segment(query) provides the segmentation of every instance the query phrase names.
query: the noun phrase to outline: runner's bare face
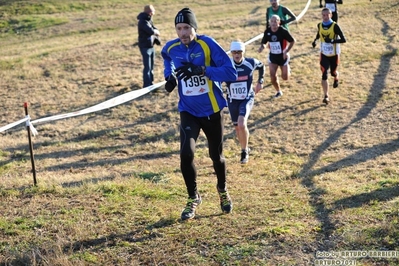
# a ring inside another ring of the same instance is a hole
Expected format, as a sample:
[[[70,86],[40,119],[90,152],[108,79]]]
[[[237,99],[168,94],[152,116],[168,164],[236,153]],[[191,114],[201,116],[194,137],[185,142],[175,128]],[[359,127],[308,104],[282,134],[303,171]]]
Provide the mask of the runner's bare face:
[[[277,0],[270,0],[271,6],[274,8],[272,9],[277,9],[279,5],[279,1]]]
[[[270,20],[270,26],[272,31],[276,31],[278,28],[280,24],[280,20],[275,17],[272,17]]]
[[[175,27],[176,31],[177,34],[180,40],[183,44],[187,45],[195,38],[196,34],[195,29],[191,26],[189,24],[183,23],[177,23]]]
[[[328,22],[332,16],[332,15],[329,11],[325,10],[326,11],[322,11],[322,18],[323,22]]]

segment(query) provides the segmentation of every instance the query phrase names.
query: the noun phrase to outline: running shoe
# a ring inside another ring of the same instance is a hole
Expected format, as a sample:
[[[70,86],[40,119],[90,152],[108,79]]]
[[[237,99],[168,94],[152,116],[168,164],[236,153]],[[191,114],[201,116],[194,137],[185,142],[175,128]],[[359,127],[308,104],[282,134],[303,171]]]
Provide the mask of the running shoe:
[[[223,213],[231,213],[233,208],[233,204],[228,192],[226,191],[228,190],[222,191],[218,189],[218,195],[219,193],[220,203],[221,209]]]
[[[181,214],[181,219],[184,220],[193,219],[195,216],[196,207],[202,203],[202,200],[199,194],[198,194],[196,198],[190,198],[189,196],[186,206]]]
[[[249,159],[249,151],[247,150],[242,150],[241,155],[241,161],[240,159],[241,164],[247,164]]]
[[[339,85],[339,81],[337,80],[339,79],[335,80],[334,79],[333,88],[337,88]]]
[[[282,97],[283,93],[281,90],[277,92],[274,97],[276,99]]]
[[[328,96],[325,96],[323,100],[323,103],[327,105],[328,105],[330,101]]]

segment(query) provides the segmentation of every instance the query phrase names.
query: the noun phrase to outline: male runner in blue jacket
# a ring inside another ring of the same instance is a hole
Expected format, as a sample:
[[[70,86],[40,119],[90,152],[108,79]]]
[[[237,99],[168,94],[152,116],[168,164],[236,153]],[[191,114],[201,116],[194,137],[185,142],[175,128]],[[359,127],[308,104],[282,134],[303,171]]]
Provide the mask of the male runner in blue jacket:
[[[164,60],[164,75],[166,80],[165,89],[170,93],[177,85],[179,97],[178,109],[180,113],[180,167],[186,186],[188,194],[188,201],[181,215],[182,220],[192,219],[195,215],[196,208],[202,201],[198,192],[196,179],[197,175],[194,160],[195,145],[201,129],[207,137],[210,157],[217,177],[217,190],[219,194],[221,208],[224,213],[230,213],[233,207],[231,199],[227,191],[226,182],[226,166],[223,154],[223,132],[224,126],[222,109],[228,106],[222,90],[222,82],[226,80],[237,80],[237,72],[227,54],[213,38],[205,35],[197,35],[197,23],[195,15],[189,8],[184,8],[177,13],[175,20],[175,28],[178,38],[168,41],[163,48],[161,54]]]

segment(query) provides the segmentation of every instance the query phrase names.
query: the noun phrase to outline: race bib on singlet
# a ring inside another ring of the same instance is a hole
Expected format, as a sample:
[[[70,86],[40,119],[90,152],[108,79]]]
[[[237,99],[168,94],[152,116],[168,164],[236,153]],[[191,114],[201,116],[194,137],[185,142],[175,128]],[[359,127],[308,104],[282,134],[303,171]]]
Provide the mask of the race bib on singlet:
[[[321,52],[326,55],[328,56],[330,55],[334,55],[334,45],[332,43],[328,43],[322,42],[321,45]]]
[[[248,82],[236,82],[230,84],[229,92],[229,96],[231,99],[242,100],[246,98],[248,92],[247,83]]]
[[[194,76],[186,80],[181,80],[182,85],[182,89],[183,95],[188,96],[196,96],[204,94],[209,92],[209,88],[208,79],[206,76]]]
[[[282,50],[280,42],[270,42],[269,44],[270,48],[270,52],[273,54],[281,54],[282,52]]]
[[[326,3],[326,8],[330,9],[333,13],[334,12],[336,11],[335,8],[335,4],[331,3]]]

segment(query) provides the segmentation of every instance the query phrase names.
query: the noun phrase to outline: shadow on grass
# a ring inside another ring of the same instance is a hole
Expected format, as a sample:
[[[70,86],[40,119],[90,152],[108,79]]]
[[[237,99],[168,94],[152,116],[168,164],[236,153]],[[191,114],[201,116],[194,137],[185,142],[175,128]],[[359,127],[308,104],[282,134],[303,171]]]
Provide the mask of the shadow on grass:
[[[120,245],[121,242],[135,243],[139,243],[147,241],[155,238],[162,237],[162,234],[154,232],[150,229],[159,228],[163,228],[171,226],[177,222],[173,219],[162,219],[157,222],[149,225],[146,227],[130,232],[123,234],[112,234],[103,237],[84,240],[77,241],[63,246],[64,252],[75,252],[83,250],[89,249],[93,251],[97,250],[101,250],[105,248],[114,247]]]
[[[274,117],[278,117],[279,114],[283,113],[292,109],[296,109],[297,106],[305,105],[306,104],[315,100],[306,100],[308,101],[303,101],[294,105],[285,107],[286,108],[281,109],[253,122],[248,124],[248,127],[250,134],[253,134],[257,128],[262,128],[267,127],[266,122],[274,118]],[[319,106],[315,106],[299,112],[297,116],[301,115],[305,115],[306,113],[311,112],[321,107]],[[225,139],[231,139],[231,138],[235,139],[236,135],[235,130],[232,130],[229,134],[225,134]]]
[[[308,172],[308,175],[315,176],[321,174],[325,172],[331,172],[347,167],[353,166],[367,161],[372,160],[382,155],[392,153],[399,150],[399,138],[390,142],[377,145],[375,145],[372,147],[363,149],[338,161],[330,163],[330,164],[324,167]]]
[[[319,250],[325,250],[334,249],[335,243],[331,243],[330,238],[337,228],[331,220],[330,214],[337,208],[346,208],[359,207],[373,200],[387,201],[395,197],[399,196],[398,186],[381,189],[336,201],[332,209],[327,208],[324,202],[323,196],[325,193],[323,189],[316,187],[313,177],[327,171],[334,171],[343,167],[348,167],[362,162],[371,160],[379,156],[399,150],[399,140],[395,140],[388,143],[376,145],[370,148],[364,149],[337,162],[334,162],[318,170],[312,170],[324,152],[335,142],[354,124],[367,117],[380,100],[383,94],[382,91],[386,84],[386,80],[392,60],[397,53],[397,49],[393,48],[390,44],[393,40],[394,36],[388,34],[388,30],[393,30],[378,14],[377,18],[381,19],[382,27],[381,31],[383,36],[387,37],[387,44],[386,49],[389,53],[381,57],[380,64],[374,77],[373,85],[371,83],[369,94],[366,102],[362,108],[358,111],[355,118],[332,134],[319,146],[310,154],[308,162],[304,164],[299,175],[302,179],[302,185],[309,191],[310,201],[310,205],[313,206],[316,217],[321,224],[321,230],[315,242]]]
[[[335,201],[333,209],[358,208],[373,202],[376,201],[380,202],[389,201],[399,196],[399,183],[391,186],[377,189],[373,191],[356,195],[354,195]]]
[[[90,183],[96,184],[97,183],[105,181],[111,181],[115,179],[115,177],[113,176],[107,176],[109,177],[95,178],[87,179],[83,181],[79,181],[65,182],[60,185],[64,188],[66,188],[79,187],[85,184]]]
[[[250,14],[255,14],[264,7],[261,6],[257,6],[253,8],[249,13]]]
[[[151,240],[156,238],[163,237],[162,233],[153,232],[152,229],[166,228],[174,225],[179,222],[175,219],[167,219],[161,218],[160,220],[154,223],[150,224],[145,227],[138,229],[134,231],[122,234],[112,234],[103,237],[78,241],[64,245],[63,250],[65,252],[75,252],[89,249],[94,251],[115,246],[120,246],[121,242],[136,243],[140,243]]]
[[[103,237],[85,240],[78,241],[64,245],[63,250],[65,252],[75,252],[89,249],[93,251],[120,245],[121,242],[135,243],[148,241],[157,238],[161,238],[163,237],[162,233],[154,232],[153,229],[166,228],[177,224],[182,223],[192,222],[196,220],[219,216],[223,215],[222,212],[221,214],[203,215],[198,215],[192,220],[186,221],[182,221],[179,219],[167,218],[169,219],[162,218],[158,221],[154,223],[149,224],[143,228],[130,232],[123,234],[112,234]]]
[[[308,101],[303,101],[291,106],[288,106],[284,108],[270,114],[250,124],[248,124],[248,128],[250,128],[250,131],[254,132],[253,131],[256,127],[261,128],[262,128],[263,125],[262,124],[269,120],[270,120],[275,117],[278,117],[280,114],[290,110],[295,109],[299,106],[307,104],[315,100],[306,100]],[[321,106],[315,106],[317,107],[312,107],[306,110],[302,110],[302,111],[298,113],[298,115],[302,115],[317,109]]]

